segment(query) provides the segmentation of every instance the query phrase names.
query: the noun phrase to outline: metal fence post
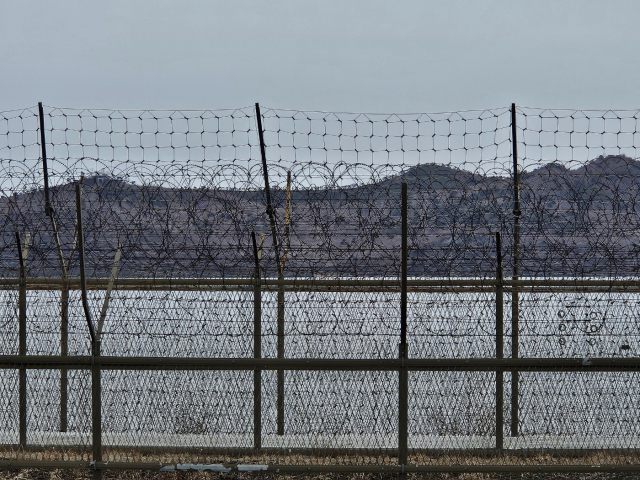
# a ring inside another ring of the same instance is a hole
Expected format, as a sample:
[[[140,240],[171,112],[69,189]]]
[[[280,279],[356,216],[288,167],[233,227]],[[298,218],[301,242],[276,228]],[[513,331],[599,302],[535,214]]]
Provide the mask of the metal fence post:
[[[19,266],[19,296],[18,300],[19,320],[19,355],[26,355],[26,277],[25,266],[20,238],[19,234],[16,231],[15,235],[18,252]],[[19,442],[20,448],[25,448],[27,440],[27,411],[26,388],[27,379],[26,374],[26,368],[23,364],[19,369]]]
[[[256,239],[255,232],[252,232],[252,241],[255,265],[254,278],[254,358],[258,359],[261,358],[261,290],[260,259]],[[261,401],[262,397],[261,392],[261,369],[254,369],[254,447],[256,450],[261,448],[261,415]]]
[[[95,362],[95,358],[100,356],[100,339],[94,329],[88,304],[86,282],[84,233],[82,219],[82,193],[81,186],[78,182],[75,187],[76,201],[76,211],[78,235],[78,249],[80,269],[80,282],[83,308],[91,339],[93,361],[91,370],[92,382],[92,425],[93,465],[94,469],[93,478],[97,480],[102,479],[102,470],[97,467],[97,462],[102,462],[101,421],[101,375],[100,364]]]
[[[520,206],[517,141],[516,107],[515,103],[512,103],[511,110],[512,147],[513,165],[513,178],[514,206],[513,213],[514,217],[513,234],[513,281],[518,280],[519,276],[520,232],[520,219],[521,213]],[[511,436],[518,436],[519,432],[519,371],[512,371],[511,394]],[[512,291],[511,303],[512,309],[512,358],[518,358],[519,354],[519,293],[517,287],[513,286]]]
[[[501,243],[501,236],[499,232],[496,232],[496,290],[496,358],[500,359],[504,358],[504,322],[503,311],[504,303],[503,280],[502,264]],[[496,409],[495,413],[496,425],[496,449],[503,449],[503,428],[504,402],[503,375],[503,371],[496,371]]]
[[[48,177],[47,159],[46,152],[46,140],[44,118],[43,107],[42,102],[38,102],[39,123],[40,135],[40,140],[42,156],[43,178],[44,184],[45,206],[45,214],[50,217],[52,209],[50,202],[50,197]]]
[[[273,208],[267,168],[266,153],[263,131],[262,120],[259,104],[255,103],[255,108],[261,155],[265,187],[266,203],[266,212],[269,218],[278,277],[278,279],[283,281],[284,277],[279,250],[277,234],[277,224]],[[284,358],[285,354],[285,348],[284,303],[284,286],[281,284],[278,289],[277,298],[277,358]],[[277,370],[277,435],[284,435],[284,370]]]
[[[92,425],[93,455],[94,469],[93,479],[98,480],[102,479],[102,471],[96,467],[95,462],[102,462],[101,421],[101,372],[99,363],[94,363],[92,366]],[[100,357],[100,342],[96,341],[93,350],[93,357]]]
[[[65,264],[54,211],[51,205],[49,188],[46,143],[46,139],[44,115],[42,102],[38,102],[39,124],[45,201],[45,213],[50,219],[52,230],[54,240],[60,265],[63,283],[63,287],[61,293],[61,315],[60,338],[60,352],[61,356],[68,356],[68,305],[69,299],[68,276],[68,270]],[[61,368],[60,387],[60,432],[67,432],[68,386],[68,372],[66,368]]]
[[[69,292],[68,279],[63,277],[63,285],[61,293],[61,316],[60,339],[60,355],[64,357],[68,355],[68,318]],[[60,373],[60,432],[66,432],[68,427],[68,370],[65,368],[61,368]]]
[[[407,478],[407,474],[404,470],[408,462],[408,371],[403,362],[407,357],[407,265],[408,261],[407,257],[408,217],[408,206],[407,183],[402,183],[402,205],[401,209],[402,223],[401,256],[401,329],[399,351],[399,357],[402,362],[402,366],[399,371],[399,449],[398,462],[402,468],[399,478],[403,480]]]

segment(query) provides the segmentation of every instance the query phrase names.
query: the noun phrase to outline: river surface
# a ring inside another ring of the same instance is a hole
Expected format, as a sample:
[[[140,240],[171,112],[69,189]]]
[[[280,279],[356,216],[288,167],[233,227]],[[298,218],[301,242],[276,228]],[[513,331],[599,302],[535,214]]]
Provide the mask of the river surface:
[[[102,373],[103,431],[115,443],[136,445],[170,443],[190,444],[198,434],[204,443],[231,447],[251,446],[253,426],[253,371],[176,371],[106,371]],[[253,291],[138,291],[113,290],[103,329],[102,354],[126,356],[253,357]],[[398,429],[398,372],[285,372],[285,435],[276,444],[295,446],[393,447]],[[640,435],[640,372],[520,372],[520,415],[521,443],[535,437],[541,446],[558,446],[586,439],[619,439],[617,448],[634,445]],[[604,357],[637,356],[640,349],[640,294],[623,292],[579,293],[520,293],[520,357]],[[400,330],[400,294],[396,292],[306,292],[285,293],[285,356],[292,358],[397,358]],[[449,438],[448,447],[491,444],[495,429],[495,372],[409,372],[409,443],[415,447],[442,446],[443,438]],[[408,355],[413,358],[472,358],[495,357],[495,292],[432,293],[411,292],[408,297]],[[29,442],[41,444],[60,443],[60,370],[32,370],[28,372],[27,394]],[[28,291],[27,352],[32,355],[57,355],[60,351],[60,291]],[[69,370],[69,432],[79,442],[90,442],[91,418],[91,380],[89,371]],[[0,370],[0,436],[10,443],[18,432],[18,370]],[[17,291],[0,291],[0,355],[18,354]],[[69,355],[89,355],[89,337],[78,290],[71,292],[69,315]],[[276,357],[277,298],[275,292],[263,292],[262,356]],[[263,434],[267,443],[276,433],[276,372],[262,372]],[[510,294],[505,294],[505,356],[510,356],[511,312]],[[89,291],[89,300],[95,324],[99,318],[105,291]],[[505,373],[505,435],[511,418],[511,373]]]

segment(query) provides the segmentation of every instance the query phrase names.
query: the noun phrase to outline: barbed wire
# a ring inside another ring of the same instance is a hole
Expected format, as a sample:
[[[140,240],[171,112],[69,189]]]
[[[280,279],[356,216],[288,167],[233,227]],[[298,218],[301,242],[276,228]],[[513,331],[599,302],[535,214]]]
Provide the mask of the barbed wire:
[[[62,246],[73,244],[75,209],[72,185],[84,174],[85,206],[90,223],[86,227],[89,275],[105,275],[117,244],[123,244],[122,276],[180,277],[248,276],[253,269],[248,239],[251,231],[265,234],[263,265],[264,275],[274,275],[277,269],[264,192],[264,181],[253,109],[193,112],[149,112],[76,110],[52,108],[46,113],[45,126],[50,158],[48,164],[51,194]],[[433,247],[442,243],[441,228],[464,232],[449,212],[449,195],[456,187],[463,196],[482,189],[468,182],[491,171],[506,172],[504,165],[509,156],[507,110],[434,115],[366,115],[287,112],[268,109],[264,115],[266,152],[278,243],[287,246],[285,275],[297,277],[330,276],[396,276],[399,253],[399,184],[405,180],[411,182],[412,217],[412,246],[417,259],[411,269],[413,275],[456,275],[456,262],[468,270],[470,259],[441,262],[442,253]],[[31,230],[33,248],[29,274],[56,277],[56,250],[47,219],[42,214],[41,167],[37,161],[24,162],[17,170],[10,159],[3,168],[4,209],[8,214],[4,232]],[[470,250],[484,250],[496,219],[474,228],[483,238],[465,242]],[[7,251],[6,270],[11,270],[11,253]],[[15,148],[6,148],[9,157],[16,157]],[[32,110],[24,120],[35,121]],[[428,162],[445,162],[440,168]],[[502,159],[493,158],[500,148]],[[287,208],[287,177],[290,195]],[[485,268],[474,259],[476,269]],[[7,179],[21,179],[17,185]]]
[[[88,277],[108,279],[120,247],[117,279],[167,279],[252,278],[256,268],[250,233],[256,232],[262,278],[398,279],[401,266],[401,187],[408,184],[408,276],[446,281],[457,278],[494,279],[496,274],[495,231],[502,232],[505,277],[635,279],[638,275],[639,111],[582,111],[506,108],[434,114],[368,114],[262,109],[263,146],[255,108],[185,111],[44,108],[48,186],[53,217],[47,217],[38,107],[0,113],[0,279],[16,279],[19,271],[15,233],[29,242],[26,257],[27,276],[55,279],[79,276],[75,186],[82,187]],[[400,295],[398,291],[264,289],[259,303],[262,331],[256,335],[254,294],[248,285],[233,289],[113,290],[103,331],[102,354],[114,356],[146,356],[252,358],[254,337],[260,337],[263,358],[395,359],[398,355]],[[104,424],[114,442],[143,447],[149,439],[191,447],[218,442],[231,457],[236,449],[252,447],[253,372],[158,371],[104,371]],[[283,377],[264,371],[264,433],[275,438],[283,424],[292,439],[275,443],[274,457],[293,462],[286,448],[359,448],[373,451],[372,464],[395,464],[381,453],[396,446],[398,431],[397,372],[311,372]],[[504,350],[512,357],[514,340],[522,358],[631,357],[640,350],[637,322],[637,293],[622,291],[542,291],[534,289],[504,293]],[[521,436],[511,442],[525,452],[541,438],[545,446],[592,449],[604,430],[628,439],[637,434],[633,385],[637,372],[521,372]],[[494,372],[452,371],[412,372],[409,385],[412,411],[410,430],[416,448],[484,448],[494,447],[495,419]],[[481,288],[470,291],[410,291],[407,299],[409,356],[415,358],[496,358],[496,291]],[[26,353],[32,355],[90,355],[91,349],[78,290],[28,291]],[[29,371],[30,421],[41,429],[30,435],[42,444],[55,442],[62,424],[62,372],[55,370]],[[89,373],[65,373],[70,404],[79,407],[69,415],[69,430],[90,430]],[[7,287],[0,302],[1,354],[18,355],[17,293]],[[2,375],[1,431],[15,431],[17,369]],[[96,320],[107,294],[101,289],[89,292],[89,303]],[[574,409],[576,396],[581,402],[572,414],[559,419],[540,409]],[[599,461],[623,462],[632,457],[623,453],[595,455]],[[610,400],[616,388],[631,389],[620,405]],[[280,418],[281,388],[286,389],[287,422]],[[111,459],[132,459],[130,450],[108,452]],[[604,421],[590,406],[594,402],[612,413]],[[330,462],[352,462],[344,453],[328,457]],[[520,330],[510,331],[516,306]],[[589,380],[597,377],[602,391],[592,391]],[[562,439],[587,433],[594,438]],[[80,444],[89,446],[89,437],[78,436]],[[164,453],[152,458],[185,458]],[[417,456],[416,464],[434,461]]]
[[[294,277],[398,277],[400,183],[409,183],[409,275],[423,277],[491,277],[495,258],[491,232],[502,231],[507,251],[513,251],[513,174],[509,108],[480,111],[402,115],[328,113],[265,109],[263,115],[267,167],[278,243],[286,246],[285,276]],[[264,235],[263,275],[273,276],[277,273],[254,108],[218,111],[122,111],[49,108],[45,117],[50,187],[63,250],[73,243],[75,211],[73,185],[84,174],[85,208],[90,222],[86,227],[89,275],[105,276],[118,243],[123,245],[122,275],[129,277],[244,277],[252,275],[251,231]],[[517,110],[521,204],[521,275],[532,277],[625,277],[637,274],[637,192],[637,111],[613,112],[558,111],[521,108]],[[36,110],[28,109],[3,113],[0,121],[3,236],[17,231],[31,233],[33,248],[29,266],[31,276],[58,276],[59,263],[48,219],[43,214],[42,180]],[[6,236],[2,256],[3,276],[15,275],[15,255]],[[506,255],[506,272],[514,256]]]

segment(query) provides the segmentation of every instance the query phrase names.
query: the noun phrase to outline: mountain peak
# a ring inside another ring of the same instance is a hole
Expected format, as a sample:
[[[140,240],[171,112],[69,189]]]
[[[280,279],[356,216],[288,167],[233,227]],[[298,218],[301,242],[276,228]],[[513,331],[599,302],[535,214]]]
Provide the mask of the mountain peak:
[[[627,175],[631,173],[635,175],[640,174],[640,161],[634,159],[624,154],[618,154],[616,155],[609,155],[605,156],[601,155],[576,170],[576,172],[593,174],[594,175]]]

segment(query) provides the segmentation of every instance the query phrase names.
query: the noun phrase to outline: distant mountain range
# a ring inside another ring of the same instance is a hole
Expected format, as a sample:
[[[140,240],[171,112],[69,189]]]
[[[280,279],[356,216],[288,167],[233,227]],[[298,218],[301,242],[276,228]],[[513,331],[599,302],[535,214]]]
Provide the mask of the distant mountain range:
[[[285,275],[290,276],[397,276],[399,272],[401,222],[400,193],[402,182],[408,183],[410,276],[490,276],[495,273],[495,231],[503,232],[505,275],[512,263],[514,213],[513,179],[433,164],[422,164],[374,183],[343,188],[296,189],[291,192],[289,235],[285,236],[285,192],[279,188],[272,191],[280,253],[286,252]],[[251,276],[254,262],[250,233],[264,234],[263,274],[276,275],[276,266],[264,191],[256,190],[167,188],[161,186],[137,185],[106,175],[93,175],[83,179],[85,229],[89,275],[107,276],[117,244],[123,244],[120,276],[241,277]],[[637,276],[640,268],[640,162],[624,155],[600,157],[573,170],[554,162],[520,176],[521,224],[521,276]],[[0,267],[4,276],[16,276],[17,262],[14,232],[31,233],[32,245],[27,259],[30,276],[60,276],[60,268],[49,218],[44,215],[43,191],[39,190],[0,198],[2,225]],[[65,257],[72,252],[75,217],[74,182],[52,188],[51,195]],[[77,274],[77,256],[74,252],[70,263],[72,274]]]

